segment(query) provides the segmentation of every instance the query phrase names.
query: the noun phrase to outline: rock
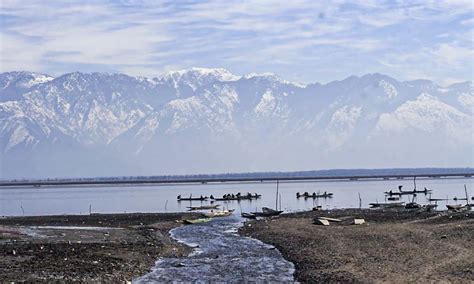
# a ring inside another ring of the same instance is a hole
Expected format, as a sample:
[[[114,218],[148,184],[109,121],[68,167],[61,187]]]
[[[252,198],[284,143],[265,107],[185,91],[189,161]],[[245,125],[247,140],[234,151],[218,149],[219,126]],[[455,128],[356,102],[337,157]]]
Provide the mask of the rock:
[[[447,237],[447,235],[443,235],[442,234],[441,239],[446,239]]]

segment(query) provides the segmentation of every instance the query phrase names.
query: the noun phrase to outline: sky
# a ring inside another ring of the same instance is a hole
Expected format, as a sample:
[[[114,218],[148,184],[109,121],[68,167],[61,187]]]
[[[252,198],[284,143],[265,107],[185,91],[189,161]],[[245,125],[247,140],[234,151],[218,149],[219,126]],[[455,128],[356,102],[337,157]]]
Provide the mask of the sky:
[[[166,72],[194,67],[225,68],[238,75],[256,72],[273,72],[288,80],[304,83],[325,82],[368,73],[384,73],[400,80],[429,79],[443,85],[474,79],[473,47],[474,1],[440,1],[436,0],[414,1],[315,1],[309,0],[281,1],[259,0],[237,1],[146,1],[76,1],[27,1],[0,0],[0,71],[26,70],[45,73],[55,76],[73,71],[126,73],[135,76],[155,77]]]

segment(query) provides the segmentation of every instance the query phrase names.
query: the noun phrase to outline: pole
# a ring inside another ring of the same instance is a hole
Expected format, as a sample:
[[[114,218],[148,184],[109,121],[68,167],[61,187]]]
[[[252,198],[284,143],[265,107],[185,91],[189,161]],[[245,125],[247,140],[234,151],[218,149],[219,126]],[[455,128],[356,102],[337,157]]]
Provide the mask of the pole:
[[[278,210],[278,201],[279,187],[279,180],[277,180],[277,184],[276,195],[276,205],[275,210]]]

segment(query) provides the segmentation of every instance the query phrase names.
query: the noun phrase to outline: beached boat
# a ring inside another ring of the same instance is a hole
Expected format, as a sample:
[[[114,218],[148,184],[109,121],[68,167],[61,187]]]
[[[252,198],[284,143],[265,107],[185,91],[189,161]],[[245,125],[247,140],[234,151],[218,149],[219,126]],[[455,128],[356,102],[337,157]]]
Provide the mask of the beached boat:
[[[456,211],[458,212],[463,211],[467,211],[471,209],[474,205],[470,204],[463,204],[465,205],[460,204],[457,204],[453,205],[446,205],[447,209],[451,211]]]
[[[232,210],[228,210],[216,211],[206,212],[202,214],[203,216],[211,218],[212,217],[223,217],[232,215],[234,211],[234,209],[230,209]]]
[[[188,211],[203,210],[216,209],[221,205],[217,204],[215,205],[209,205],[197,206],[193,206],[187,207],[188,209]]]
[[[212,218],[201,218],[197,219],[187,219],[183,220],[183,223],[186,224],[197,224],[204,223],[208,222],[212,220]]]
[[[242,214],[241,212],[241,216],[244,218],[251,219],[256,219],[257,216],[255,214],[251,213],[247,213],[243,212]]]
[[[393,202],[389,203],[370,203],[368,204],[372,207],[370,208],[399,208],[404,207],[404,202]]]
[[[257,217],[268,217],[280,215],[283,211],[271,209],[272,208],[262,207],[262,212],[252,212],[251,214],[255,215]]]

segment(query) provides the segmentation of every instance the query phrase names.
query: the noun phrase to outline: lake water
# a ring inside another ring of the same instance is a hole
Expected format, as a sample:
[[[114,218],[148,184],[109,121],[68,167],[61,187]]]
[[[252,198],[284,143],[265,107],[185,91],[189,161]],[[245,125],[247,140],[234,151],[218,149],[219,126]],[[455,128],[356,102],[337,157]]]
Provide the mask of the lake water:
[[[221,184],[181,185],[127,186],[93,187],[55,187],[0,189],[0,215],[5,216],[69,214],[88,214],[90,207],[93,213],[153,212],[177,212],[187,210],[187,206],[209,205],[209,201],[187,201],[177,202],[176,195],[197,197],[201,195],[219,197],[227,193],[248,192],[262,194],[261,200],[245,201],[215,202],[227,208],[245,212],[259,210],[264,206],[275,208],[276,198],[276,183],[252,183],[236,184],[224,183]],[[368,207],[370,202],[383,202],[385,198],[384,191],[392,190],[396,191],[399,185],[404,185],[403,190],[413,190],[413,180],[403,180],[365,181],[339,181],[284,183],[279,183],[279,193],[281,197],[281,209],[287,211],[309,210],[317,204],[327,209],[338,208],[359,207],[359,192],[362,200],[362,207]],[[474,195],[474,179],[470,178],[463,179],[423,179],[417,180],[417,189],[421,190],[425,187],[432,190],[432,198],[465,198],[464,183],[467,187],[469,198]],[[328,199],[296,199],[296,192],[333,192],[335,197]],[[422,204],[427,203],[427,196],[419,193],[415,200]],[[444,209],[446,202],[438,202],[440,209]],[[401,200],[407,202],[411,197],[403,196]],[[457,204],[452,199],[448,204]],[[462,204],[466,201],[457,201]]]

